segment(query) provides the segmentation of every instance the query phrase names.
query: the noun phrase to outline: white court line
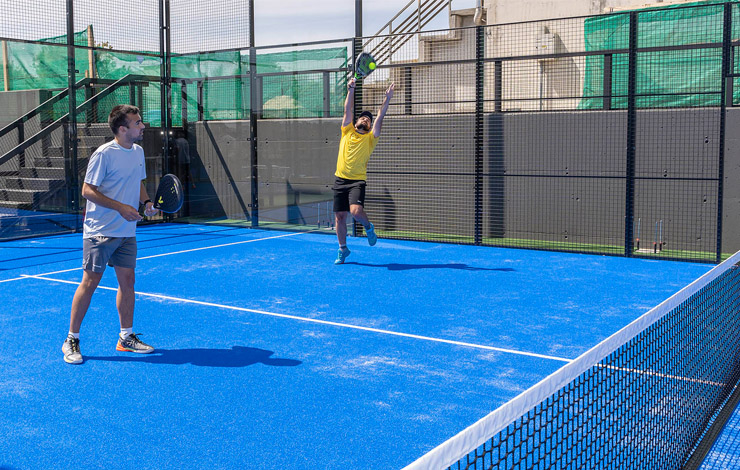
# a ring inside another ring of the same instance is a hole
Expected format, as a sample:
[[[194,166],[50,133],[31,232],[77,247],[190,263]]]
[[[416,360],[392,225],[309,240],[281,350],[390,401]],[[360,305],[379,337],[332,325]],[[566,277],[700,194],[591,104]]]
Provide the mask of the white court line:
[[[278,313],[219,304],[176,297],[136,291],[136,295],[219,308],[247,312],[276,317],[333,326],[390,335],[461,346],[512,354],[533,357],[570,363],[571,359],[501,348],[477,344],[424,336],[348,324]],[[27,275],[23,277],[75,285],[79,282],[49,278],[42,275]],[[117,288],[99,286],[98,289],[117,291]]]
[[[316,230],[308,230],[310,231],[291,233],[270,237],[246,240],[224,244],[179,251],[137,258],[137,260],[141,260],[154,258],[197,251],[223,247],[236,245],[260,241],[280,238],[308,233],[315,231]],[[83,268],[79,267],[75,268],[39,274],[38,276],[46,276],[80,270]],[[4,280],[0,281],[0,283],[25,279],[35,276],[25,275],[21,275],[22,277]]]
[[[291,233],[270,237],[255,239],[253,239],[212,246],[196,248],[192,249],[149,256],[137,258],[139,260],[155,258],[159,257],[192,252],[197,251],[216,248],[236,245],[258,241],[274,239],[286,237],[299,235],[311,232],[315,230],[309,230],[311,231]]]
[[[597,367],[602,368],[641,375],[651,376],[669,379],[714,386],[726,386],[726,383],[716,382],[688,377],[672,375],[651,371],[627,368],[626,368],[609,365],[596,364]]]

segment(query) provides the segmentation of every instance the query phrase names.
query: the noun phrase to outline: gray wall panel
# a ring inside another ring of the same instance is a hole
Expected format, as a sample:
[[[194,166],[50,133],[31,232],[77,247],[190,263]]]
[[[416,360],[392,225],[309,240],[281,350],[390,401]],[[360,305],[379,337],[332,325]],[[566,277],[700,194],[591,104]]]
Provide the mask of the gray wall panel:
[[[583,112],[486,114],[483,165],[483,236],[580,243],[624,244],[626,141],[626,111],[595,111]],[[470,115],[410,116],[387,116],[382,135],[369,164],[367,210],[380,229],[471,236],[474,225],[474,117]],[[640,219],[641,239],[652,241],[655,223],[663,219],[663,236],[666,248],[699,251],[716,251],[717,182],[718,128],[718,109],[673,110],[642,110],[637,113],[635,223]],[[260,208],[271,216],[310,220],[330,201],[338,148],[340,118],[261,121],[258,128]],[[250,203],[248,121],[209,122],[210,135],[202,122],[196,125],[197,149],[219,200],[226,214],[244,217],[243,204],[237,201],[237,192],[246,204]],[[740,192],[737,188],[740,171],[740,110],[728,109],[723,230],[724,252],[740,250]],[[301,205],[299,211],[284,209],[285,205]]]

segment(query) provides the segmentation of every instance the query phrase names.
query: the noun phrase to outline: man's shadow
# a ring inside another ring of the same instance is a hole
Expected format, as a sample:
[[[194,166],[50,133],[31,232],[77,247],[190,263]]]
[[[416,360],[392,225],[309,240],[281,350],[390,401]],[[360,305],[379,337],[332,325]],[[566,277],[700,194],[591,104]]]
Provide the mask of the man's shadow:
[[[292,359],[272,358],[273,351],[241,346],[234,346],[230,349],[204,349],[200,348],[186,349],[157,349],[152,353],[100,357],[102,356],[84,356],[84,361],[137,362],[160,364],[171,364],[175,365],[186,364],[208,367],[244,367],[259,363],[270,366],[299,366],[302,361]]]
[[[433,264],[402,264],[396,263],[380,264],[376,264],[352,262],[347,262],[343,264],[371,267],[385,268],[391,271],[397,271],[421,269],[453,269],[469,271],[493,271],[512,272],[516,270],[512,268],[486,268],[474,267],[461,263]]]

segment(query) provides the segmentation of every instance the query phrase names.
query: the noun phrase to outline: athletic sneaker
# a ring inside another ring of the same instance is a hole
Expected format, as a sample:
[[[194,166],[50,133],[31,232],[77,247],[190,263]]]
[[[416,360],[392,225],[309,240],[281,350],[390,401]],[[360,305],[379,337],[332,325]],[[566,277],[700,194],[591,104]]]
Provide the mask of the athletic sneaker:
[[[369,245],[372,246],[376,245],[377,240],[377,236],[374,230],[374,226],[371,222],[369,229],[366,229],[367,240]]]
[[[344,248],[344,249],[340,248],[338,251],[338,254],[336,259],[334,263],[335,265],[344,264],[345,260],[349,256],[351,252],[348,248]]]
[[[119,338],[116,349],[118,351],[125,351],[145,354],[150,353],[154,351],[153,347],[141,341],[136,334],[132,333],[133,334],[128,335],[125,339]]]
[[[64,358],[65,362],[72,364],[78,364],[83,362],[82,356],[80,352],[79,342],[79,338],[75,338],[69,334],[63,345],[62,350],[64,354]]]

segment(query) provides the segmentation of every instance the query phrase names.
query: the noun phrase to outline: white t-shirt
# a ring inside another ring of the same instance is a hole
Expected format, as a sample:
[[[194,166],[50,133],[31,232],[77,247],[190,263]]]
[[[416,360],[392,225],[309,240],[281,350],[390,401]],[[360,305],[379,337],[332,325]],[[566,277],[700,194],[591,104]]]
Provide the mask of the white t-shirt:
[[[90,157],[84,182],[96,186],[101,193],[109,198],[138,209],[142,179],[146,179],[145,158],[143,148],[134,143],[131,149],[124,149],[113,140],[102,145]],[[106,208],[88,200],[86,204],[86,211],[83,229],[83,238],[90,238],[95,236],[118,237],[134,237],[136,230],[136,221],[127,221],[115,210]]]

